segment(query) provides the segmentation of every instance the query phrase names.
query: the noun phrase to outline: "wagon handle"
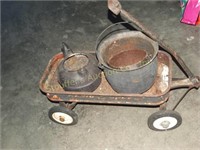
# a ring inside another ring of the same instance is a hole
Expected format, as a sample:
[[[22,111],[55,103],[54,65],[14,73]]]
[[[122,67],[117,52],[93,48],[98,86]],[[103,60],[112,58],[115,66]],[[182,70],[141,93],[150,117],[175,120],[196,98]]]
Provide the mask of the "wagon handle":
[[[188,89],[197,88],[197,90],[200,86],[200,77],[196,77],[192,80],[188,78],[172,78],[172,82],[170,86],[171,91],[172,89],[185,88],[190,88]]]
[[[170,87],[170,91],[172,89],[182,88],[184,87],[188,88],[181,97],[176,103],[172,109],[173,110],[175,110],[179,104],[180,104],[183,99],[191,89],[196,88],[197,90],[200,86],[200,77],[196,77],[195,79],[197,80],[191,80],[187,78],[188,79],[183,79],[177,78],[179,79],[175,78],[172,78],[172,82]]]
[[[108,0],[108,8],[116,15],[121,15],[121,17],[126,18],[123,20],[127,20],[131,22],[137,26],[136,29],[137,29],[142,32],[149,37],[155,41],[157,41],[160,46],[167,52],[172,56],[174,57],[177,62],[180,66],[183,71],[186,75],[188,77],[191,79],[195,79],[196,78],[189,68],[188,68],[184,62],[174,50],[158,38],[158,36],[153,33],[138,21],[135,17],[131,15],[126,11],[123,9],[119,1],[117,0]]]

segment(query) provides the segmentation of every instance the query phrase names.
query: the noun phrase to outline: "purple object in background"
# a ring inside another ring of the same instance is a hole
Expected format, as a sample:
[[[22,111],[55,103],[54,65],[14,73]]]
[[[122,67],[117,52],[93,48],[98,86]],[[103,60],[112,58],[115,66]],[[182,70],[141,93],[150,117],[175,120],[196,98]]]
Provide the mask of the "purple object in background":
[[[182,20],[180,21],[187,24],[190,24],[195,25],[197,21],[199,15],[200,9],[200,0],[188,0],[187,5],[186,5]]]

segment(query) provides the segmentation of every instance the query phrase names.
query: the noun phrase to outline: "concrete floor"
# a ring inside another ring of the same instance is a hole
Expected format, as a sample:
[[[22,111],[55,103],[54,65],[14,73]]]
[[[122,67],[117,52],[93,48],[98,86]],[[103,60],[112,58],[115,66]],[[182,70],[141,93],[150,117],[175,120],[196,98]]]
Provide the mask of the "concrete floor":
[[[68,127],[53,123],[48,117],[48,110],[55,105],[46,99],[45,95],[40,92],[38,82],[50,58],[60,51],[61,41],[67,42],[74,51],[94,50],[95,41],[99,33],[105,28],[112,23],[107,17],[107,6],[105,1],[99,2],[2,2],[1,5],[1,33],[2,37],[1,42],[1,60],[2,64],[1,89],[1,149],[41,149],[94,150],[131,150],[135,149],[148,150],[160,149],[165,150],[175,150],[198,149],[200,146],[200,90],[191,90],[176,110],[182,115],[183,122],[181,126],[174,130],[166,132],[156,132],[149,129],[147,125],[147,120],[150,115],[158,110],[158,108],[146,108],[98,105],[78,105],[75,109],[79,116],[79,121],[77,125]],[[200,75],[200,48],[200,28],[179,23],[180,15],[179,2],[135,2],[127,1],[122,3],[123,7],[135,16],[162,39],[179,53],[194,74]],[[185,90],[183,89],[170,93],[169,110]],[[183,76],[177,67],[173,66],[173,77],[181,77]]]

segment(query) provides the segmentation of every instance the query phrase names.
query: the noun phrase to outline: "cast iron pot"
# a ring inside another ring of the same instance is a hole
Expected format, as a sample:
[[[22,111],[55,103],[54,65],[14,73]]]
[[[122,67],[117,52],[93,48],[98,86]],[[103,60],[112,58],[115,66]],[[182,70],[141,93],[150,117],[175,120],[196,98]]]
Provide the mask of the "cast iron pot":
[[[57,72],[58,72],[58,80],[59,84],[63,87],[64,90],[69,91],[80,91],[91,92],[95,90],[99,85],[101,82],[101,71],[98,67],[98,62],[95,56],[91,54],[73,53],[65,43],[63,43],[62,47],[62,51],[64,56],[64,60],[59,64]]]
[[[117,33],[107,38],[100,42],[96,48],[97,52],[96,51],[97,56],[100,66],[104,71],[107,80],[115,91],[119,93],[142,93],[148,90],[153,84],[155,80],[157,72],[157,60],[158,44],[140,32],[138,31],[127,31],[125,32]]]

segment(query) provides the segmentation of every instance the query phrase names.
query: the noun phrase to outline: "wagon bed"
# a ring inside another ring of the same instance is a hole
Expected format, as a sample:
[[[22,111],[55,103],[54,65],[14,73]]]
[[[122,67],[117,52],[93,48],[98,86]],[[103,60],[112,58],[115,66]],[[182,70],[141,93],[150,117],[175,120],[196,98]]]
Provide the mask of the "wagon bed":
[[[57,80],[57,68],[59,64],[63,59],[63,54],[61,53],[57,54],[50,60],[48,65],[41,79],[40,84],[40,88],[47,96],[51,101],[58,102],[62,101],[66,102],[87,103],[95,103],[114,104],[137,105],[151,105],[155,106],[160,105],[166,101],[167,101],[171,87],[172,71],[172,61],[170,56],[166,52],[159,51],[158,56],[158,65],[156,78],[154,83],[152,87],[147,91],[141,94],[134,94],[116,93],[109,84],[106,80],[103,71],[101,74],[102,80],[100,86],[93,92],[82,92],[64,91],[60,85]],[[111,75],[116,72],[111,72],[110,75]]]

